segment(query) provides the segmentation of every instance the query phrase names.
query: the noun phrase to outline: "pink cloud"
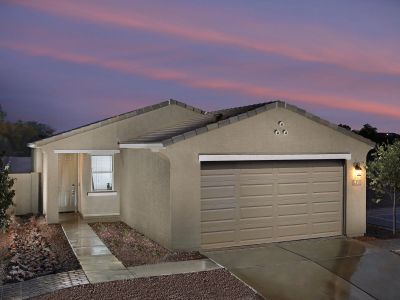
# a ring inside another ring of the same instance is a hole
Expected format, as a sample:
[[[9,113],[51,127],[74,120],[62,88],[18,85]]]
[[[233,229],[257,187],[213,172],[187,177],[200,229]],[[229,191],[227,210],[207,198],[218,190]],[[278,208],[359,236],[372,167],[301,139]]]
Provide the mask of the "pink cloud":
[[[329,32],[329,44],[322,47],[311,47],[302,45],[295,47],[289,43],[280,42],[273,39],[269,42],[256,38],[250,39],[237,35],[233,35],[225,32],[187,24],[174,23],[170,21],[163,21],[164,15],[145,15],[132,11],[116,11],[109,8],[102,8],[97,5],[89,5],[81,2],[73,3],[72,1],[55,3],[49,0],[19,1],[13,2],[23,6],[61,16],[74,18],[99,24],[115,26],[128,29],[140,30],[173,36],[197,42],[235,47],[258,52],[283,56],[302,61],[326,63],[336,65],[343,68],[366,72],[374,72],[400,75],[400,62],[397,55],[381,47],[362,47],[355,47],[352,39],[342,40],[335,37],[333,33]],[[315,30],[320,36],[324,34]],[[329,45],[336,45],[335,48]]]
[[[150,67],[130,60],[105,60],[92,56],[73,53],[60,50],[24,44],[0,42],[0,47],[20,52],[30,56],[43,57],[75,64],[93,66],[125,74],[141,76],[152,79],[170,81],[191,87],[212,90],[217,90],[265,99],[267,97],[272,97],[278,99],[286,99],[297,102],[310,103],[316,105],[372,114],[396,118],[400,118],[400,111],[397,106],[377,102],[365,101],[361,99],[354,98],[303,92],[298,90],[273,88],[241,82],[218,78],[204,78],[185,72],[171,69]]]

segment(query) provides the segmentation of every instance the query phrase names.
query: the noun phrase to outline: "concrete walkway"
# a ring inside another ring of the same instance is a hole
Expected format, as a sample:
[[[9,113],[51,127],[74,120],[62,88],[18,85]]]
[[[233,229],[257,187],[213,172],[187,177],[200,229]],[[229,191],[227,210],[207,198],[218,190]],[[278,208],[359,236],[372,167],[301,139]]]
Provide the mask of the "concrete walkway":
[[[61,214],[60,217],[61,224],[68,240],[90,283],[104,282],[108,281],[129,279],[134,278],[132,274],[109,250],[88,224],[77,214]]]
[[[126,268],[109,250],[89,225],[76,214],[61,214],[60,221],[62,226],[75,254],[79,261],[90,283],[95,283],[118,280],[130,279],[155,276],[169,275],[196,272],[213,270],[221,267],[207,259],[188,261],[172,262]]]
[[[53,274],[35,278],[27,281],[2,285],[0,285],[0,299],[4,300],[13,299],[13,300],[20,299],[28,299],[32,297],[38,296],[62,289],[82,285],[89,283],[86,276],[82,270],[76,270],[74,271],[65,272],[61,273]]]

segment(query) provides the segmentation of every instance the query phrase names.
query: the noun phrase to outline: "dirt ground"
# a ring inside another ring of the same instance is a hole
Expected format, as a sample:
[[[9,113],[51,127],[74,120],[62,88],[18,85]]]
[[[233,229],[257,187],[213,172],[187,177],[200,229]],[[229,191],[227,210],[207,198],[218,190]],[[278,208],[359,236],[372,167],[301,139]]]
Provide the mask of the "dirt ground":
[[[60,225],[56,224],[48,225],[43,217],[28,215],[29,216],[14,217],[12,222],[6,233],[1,236],[0,247],[0,278],[2,284],[26,280],[44,275],[80,269],[80,265],[73,252],[64,234]]]
[[[200,253],[199,252],[172,252],[164,248],[160,245],[141,234],[122,222],[100,222],[89,224],[114,255],[127,267],[148,264],[152,264],[164,262],[179,261],[205,258]]]
[[[264,299],[234,277],[227,271],[220,269],[212,271],[156,277],[144,278],[79,286],[62,290],[49,294],[35,298],[34,299],[50,300],[63,299],[132,299],[189,299],[193,300],[202,299],[208,299],[251,300],[255,299],[259,300]]]

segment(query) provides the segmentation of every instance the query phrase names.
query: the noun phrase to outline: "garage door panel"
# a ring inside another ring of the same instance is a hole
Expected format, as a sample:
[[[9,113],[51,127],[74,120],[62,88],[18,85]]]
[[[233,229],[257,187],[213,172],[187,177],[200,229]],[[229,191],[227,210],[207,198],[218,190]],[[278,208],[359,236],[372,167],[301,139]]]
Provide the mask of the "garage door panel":
[[[290,204],[288,205],[295,204],[301,204],[308,203],[308,202],[310,198],[309,194],[291,194],[289,195],[278,195],[275,197],[275,201],[277,204],[278,205],[283,205]]]
[[[202,211],[201,216],[201,221],[217,221],[235,219],[236,215],[236,209],[220,209],[218,210],[210,210]]]
[[[328,233],[330,232],[334,234],[339,235],[341,234],[341,223],[337,221],[334,221],[330,222],[312,223],[312,229],[314,234],[319,233]]]
[[[308,204],[306,203],[302,203],[304,204],[299,204],[283,205],[279,205],[278,208],[278,216],[288,215],[292,215],[307,214],[308,212]]]
[[[201,185],[201,187],[211,187],[235,185],[235,176],[212,176],[208,178],[202,178]]]
[[[329,202],[313,203],[312,206],[312,212],[315,213],[335,212],[337,212],[341,211],[341,204],[338,200],[338,202]]]
[[[336,192],[325,192],[313,193],[310,198],[313,204],[314,203],[335,202],[342,202],[343,196],[343,190]]]
[[[260,228],[273,227],[276,220],[272,217],[256,217],[258,218],[253,218],[241,219],[240,218],[238,227],[241,231],[241,229],[249,229]]]
[[[282,216],[278,216],[275,221],[277,226],[295,225],[299,225],[306,224],[309,222],[309,215],[307,214],[305,214],[303,215]]]
[[[338,221],[340,218],[340,214],[341,212],[337,211],[339,212],[328,212],[313,214],[311,217],[311,222],[314,223],[331,222]]]
[[[268,206],[272,206],[274,202],[274,198],[273,195],[263,196],[252,196],[240,197],[238,201],[239,201],[239,206],[242,207],[253,207]]]
[[[201,208],[202,210],[221,209],[235,208],[237,204],[235,198],[233,197],[230,197],[226,198],[205,199],[201,201]]]
[[[240,214],[240,218],[245,218],[264,217],[269,217],[273,215],[273,206],[265,206],[263,207],[254,207],[240,208],[239,210]]]
[[[202,233],[201,240],[202,240],[202,244],[223,244],[236,241],[235,240],[235,231],[226,231],[222,232],[204,233]]]
[[[266,240],[264,239],[268,240],[272,238],[273,236],[273,227],[264,227],[264,228],[244,229],[240,230],[239,233],[239,237],[240,241],[256,241],[261,239]]]
[[[339,192],[341,188],[339,182],[335,181],[336,182],[325,182],[313,183],[312,186],[312,192],[317,192],[315,193],[322,192]]]
[[[239,194],[241,197],[252,196],[259,196],[272,195],[274,190],[273,185],[271,184],[252,184],[250,185],[240,185],[239,190]]]
[[[301,239],[339,235],[342,233],[343,200],[343,167],[340,161],[308,161],[274,162],[257,162],[213,163],[217,166],[214,171],[212,164],[207,164],[207,169],[202,171],[201,190],[201,230],[202,248],[216,248]]]
[[[290,236],[307,235],[308,233],[308,224],[304,223],[306,224],[287,225],[285,226],[278,226],[277,230],[279,238],[280,237],[284,237],[288,236],[289,238]]]
[[[224,198],[233,197],[235,194],[235,187],[233,186],[220,186],[218,187],[203,187],[201,190],[201,198],[203,199],[207,199]]]
[[[279,195],[301,194],[307,194],[308,192],[308,183],[306,182],[303,182],[299,183],[288,183],[278,184],[278,191]]]
[[[228,231],[234,231],[235,229],[236,224],[236,220],[227,220],[223,221],[212,221],[202,222],[201,225],[201,229],[203,233],[219,232]]]
[[[342,172],[337,172],[339,173],[334,172],[336,173],[317,173],[319,174],[313,173],[311,177],[312,181],[312,182],[316,183],[321,182],[328,182],[332,181],[339,182],[341,181],[343,176]]]

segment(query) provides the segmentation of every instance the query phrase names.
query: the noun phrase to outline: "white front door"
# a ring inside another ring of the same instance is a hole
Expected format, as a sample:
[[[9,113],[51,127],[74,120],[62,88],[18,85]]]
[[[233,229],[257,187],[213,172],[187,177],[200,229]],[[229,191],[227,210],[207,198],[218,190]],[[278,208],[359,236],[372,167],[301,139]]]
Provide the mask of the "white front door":
[[[78,163],[76,154],[60,154],[59,157],[59,212],[72,212],[76,210],[77,199],[78,195]]]

